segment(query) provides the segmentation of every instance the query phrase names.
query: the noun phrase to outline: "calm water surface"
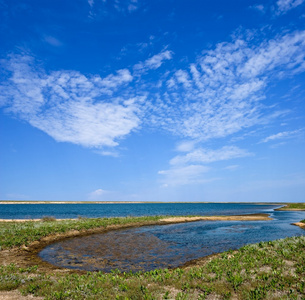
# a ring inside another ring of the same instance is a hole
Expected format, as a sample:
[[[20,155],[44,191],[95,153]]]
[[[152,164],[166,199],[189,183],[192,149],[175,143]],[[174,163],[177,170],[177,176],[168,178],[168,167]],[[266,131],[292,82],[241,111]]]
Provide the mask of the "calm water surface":
[[[41,258],[57,266],[75,269],[92,270],[101,270],[107,272],[117,268],[123,271],[151,270],[157,268],[171,268],[180,266],[188,261],[212,254],[241,247],[246,244],[272,240],[293,236],[304,235],[305,230],[290,224],[305,219],[305,212],[296,212],[274,211],[269,207],[260,206],[260,210],[254,206],[254,212],[269,212],[274,220],[270,221],[203,221],[161,226],[151,226],[110,232],[105,234],[97,234],[89,236],[69,239],[49,246],[40,253]],[[247,206],[228,209],[228,205],[224,205],[226,212],[219,210],[217,214],[233,214],[232,211],[252,212],[247,210]],[[205,211],[201,214],[208,215]],[[171,210],[168,214],[173,214]],[[181,213],[177,210],[177,214]]]
[[[242,204],[240,203],[152,203],[145,203],[141,204],[0,204],[0,218],[5,219],[30,219],[41,218],[46,216],[50,216],[62,219],[68,218],[87,217],[93,218],[96,217],[113,217],[136,216],[165,215],[225,215],[244,214],[264,212],[280,206],[270,205]]]

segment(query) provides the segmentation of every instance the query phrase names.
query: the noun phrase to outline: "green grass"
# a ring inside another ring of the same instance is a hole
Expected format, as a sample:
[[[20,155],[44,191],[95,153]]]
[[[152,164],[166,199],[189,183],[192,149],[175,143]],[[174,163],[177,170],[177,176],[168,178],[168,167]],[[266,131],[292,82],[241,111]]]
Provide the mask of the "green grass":
[[[278,209],[275,210],[288,210],[292,209],[305,210],[305,203],[286,203],[285,206]]]
[[[89,272],[84,274],[55,272],[46,274],[37,266],[22,268],[16,264],[4,265],[0,266],[0,290],[8,291],[18,289],[25,295],[41,296],[47,299],[116,299],[129,300],[146,299],[236,299],[305,299],[305,236],[301,236],[244,246],[237,251],[231,251],[225,252],[197,266],[185,269],[178,268],[174,270],[162,269],[148,272],[128,273],[122,273],[116,270],[108,274],[101,272]],[[46,235],[68,231],[72,229],[81,230],[118,224],[145,223],[158,221],[161,217],[141,217],[137,218],[83,219],[76,220],[54,221],[48,218],[44,222],[0,223],[0,242],[3,248],[8,248],[30,243]]]
[[[23,269],[15,265],[4,266],[0,267],[0,290],[9,290],[18,288],[24,295],[31,294],[35,296],[42,296],[48,299],[176,299],[204,299],[209,296],[213,299],[230,299],[234,297],[241,299],[305,299],[305,237],[301,236],[245,246],[237,251],[226,252],[200,266],[187,269],[164,270],[156,270],[148,272],[128,273],[121,273],[117,271],[107,274],[100,272],[89,272],[83,275],[77,274],[64,275],[59,273],[48,275],[40,272],[38,267]]]
[[[28,245],[32,242],[40,239],[49,235],[67,232],[71,230],[79,230],[79,231],[102,227],[105,228],[111,225],[117,225],[134,224],[156,222],[166,217],[154,216],[147,216],[143,217],[136,217],[114,218],[98,218],[94,219],[88,218],[81,218],[73,220],[59,220],[55,222],[53,218],[49,217],[42,218],[42,222],[37,221],[17,222],[0,222],[0,249],[7,249],[15,246]]]

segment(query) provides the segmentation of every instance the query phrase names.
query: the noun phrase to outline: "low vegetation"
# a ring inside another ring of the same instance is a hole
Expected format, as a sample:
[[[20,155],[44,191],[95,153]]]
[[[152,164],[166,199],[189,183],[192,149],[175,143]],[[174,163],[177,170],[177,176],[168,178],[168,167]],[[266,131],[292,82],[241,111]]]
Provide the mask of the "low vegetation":
[[[288,204],[284,204],[286,205],[282,207],[275,210],[305,210],[305,203],[286,203]]]
[[[101,227],[104,228],[115,225],[134,224],[148,224],[151,222],[156,222],[167,217],[153,216],[147,216],[143,217],[110,218],[85,218],[62,220],[57,221],[52,217],[44,217],[41,221],[15,222],[0,222],[0,249],[5,249],[23,245],[28,246],[32,241],[37,241],[44,237],[54,234],[61,234],[72,230],[83,231]]]
[[[191,267],[179,268],[171,270],[165,269],[154,270],[149,272],[125,273],[115,270],[108,274],[101,272],[44,272],[39,266],[21,267],[16,264],[0,265],[0,291],[19,289],[23,295],[41,296],[47,299],[120,299],[124,300],[133,299],[261,299],[305,299],[305,236],[301,236],[244,246],[237,251],[230,251],[199,261]],[[142,222],[140,218],[117,218],[115,219],[83,219],[72,221],[53,221],[17,223],[0,223],[1,241],[2,246],[7,248],[24,244],[51,233],[59,232],[73,228],[79,230],[86,227],[91,228],[97,225],[90,222],[98,222],[98,226],[106,226],[115,222],[133,222]],[[30,236],[20,240],[13,237],[20,234]],[[8,235],[11,242],[6,244],[3,233]],[[160,217],[143,217],[149,222]]]

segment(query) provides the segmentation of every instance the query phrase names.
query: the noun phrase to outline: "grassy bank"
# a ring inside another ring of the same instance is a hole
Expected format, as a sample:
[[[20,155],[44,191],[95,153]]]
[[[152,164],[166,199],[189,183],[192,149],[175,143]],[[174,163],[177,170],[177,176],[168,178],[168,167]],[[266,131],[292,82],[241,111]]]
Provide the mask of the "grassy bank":
[[[15,246],[28,245],[33,242],[48,236],[58,234],[63,234],[72,231],[87,231],[96,228],[106,228],[110,226],[119,226],[131,224],[147,224],[154,223],[166,217],[154,216],[147,216],[143,217],[110,218],[84,218],[64,220],[57,221],[51,217],[46,217],[38,222],[34,221],[20,222],[0,222],[0,249],[7,249]]]
[[[285,204],[285,206],[274,210],[282,211],[281,210],[283,211],[288,210],[305,210],[305,203],[289,203]]]
[[[150,272],[124,273],[117,271],[107,274],[100,272],[89,272],[85,273],[56,271],[47,272],[39,266],[28,266],[3,262],[0,268],[0,291],[19,289],[25,295],[41,296],[47,299],[177,299],[305,299],[305,236],[301,236],[245,246],[237,251],[229,251],[212,257],[199,260],[189,267],[172,270],[155,270]],[[1,241],[3,248],[11,248],[17,245],[28,244],[46,235],[74,230],[92,229],[96,226],[112,226],[120,223],[124,225],[147,222],[148,223],[158,221],[161,217],[145,217],[143,218],[85,219],[54,222],[50,221],[42,222],[10,223],[0,223]],[[5,242],[4,231],[7,236],[10,235],[10,243]],[[0,253],[9,253],[13,250],[2,250]],[[28,233],[29,237],[17,237]]]
[[[203,220],[240,220],[245,221],[249,220],[253,221],[258,220],[271,220],[267,214],[251,214],[253,215],[227,216],[189,216],[185,217],[165,216],[124,217],[112,218],[85,218],[62,220],[57,220],[51,217],[46,217],[39,221],[35,221],[11,222],[0,221],[0,249],[7,249],[16,246],[26,246],[35,241],[41,241],[42,239],[53,235],[54,240],[61,237],[63,238],[81,235],[96,232],[102,232],[120,227],[121,228],[126,227],[165,224]]]

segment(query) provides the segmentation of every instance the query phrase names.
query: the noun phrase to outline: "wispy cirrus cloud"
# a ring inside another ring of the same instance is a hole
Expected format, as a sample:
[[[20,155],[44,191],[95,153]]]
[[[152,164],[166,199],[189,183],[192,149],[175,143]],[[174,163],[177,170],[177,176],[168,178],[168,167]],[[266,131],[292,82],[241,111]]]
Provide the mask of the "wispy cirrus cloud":
[[[137,0],[116,0],[112,1],[106,0],[87,0],[91,10],[90,14],[92,17],[93,13],[93,8],[94,10],[95,6],[100,6],[100,4],[103,8],[103,14],[107,13],[107,9],[114,9],[116,12],[121,13],[131,13],[139,9],[140,5],[139,1]]]
[[[202,141],[214,138],[225,137],[250,127],[278,117],[284,112],[280,110],[269,110],[263,103],[266,88],[270,83],[285,77],[305,71],[305,31],[297,31],[290,34],[285,34],[270,40],[264,40],[259,43],[255,40],[239,37],[234,38],[232,42],[218,43],[214,49],[205,52],[185,69],[180,69],[169,74],[163,85],[164,92],[156,95],[156,104],[162,102],[162,106],[155,105],[152,123],[159,124],[171,132],[182,137]]]
[[[173,55],[173,52],[169,50],[165,50],[149,58],[143,62],[141,62],[137,64],[133,67],[135,74],[142,74],[152,69],[154,70],[158,68],[167,60],[171,60]]]
[[[256,4],[258,5],[254,5],[249,8],[254,9],[262,13],[265,13],[266,8],[265,7],[265,6],[261,4]]]
[[[279,14],[283,14],[294,8],[298,7],[299,5],[303,4],[304,0],[279,0],[276,2],[277,8],[276,13]]]
[[[55,36],[45,35],[43,38],[44,41],[48,44],[55,47],[61,47],[63,44],[59,39],[54,37]]]
[[[210,182],[219,179],[217,178],[212,178],[205,174],[212,169],[206,165],[214,162],[228,160],[250,156],[254,155],[243,149],[241,149],[235,146],[225,146],[217,150],[209,149],[204,149],[202,148],[192,149],[189,150],[191,151],[184,155],[179,155],[170,160],[170,169],[160,171],[157,173],[163,177],[162,181],[164,186],[172,186]],[[184,147],[181,149],[186,150]]]
[[[299,130],[287,131],[282,132],[272,135],[271,135],[261,140],[260,143],[266,143],[271,141],[275,141],[285,139],[294,138],[300,135],[300,134],[305,131],[302,129],[297,129]]]
[[[199,148],[194,150],[190,152],[185,155],[179,155],[170,160],[170,165],[179,165],[192,163],[211,163],[216,161],[229,160],[231,159],[245,157],[253,155],[247,151],[239,148],[235,146],[225,146],[220,149],[215,150]]]
[[[167,170],[162,170],[158,172],[158,174],[163,176],[163,187],[172,186],[191,184],[200,183],[211,181],[211,179],[207,179],[203,178],[203,174],[204,174],[209,171],[210,168],[205,166],[199,165],[190,165],[186,166],[183,166],[171,168]]]

